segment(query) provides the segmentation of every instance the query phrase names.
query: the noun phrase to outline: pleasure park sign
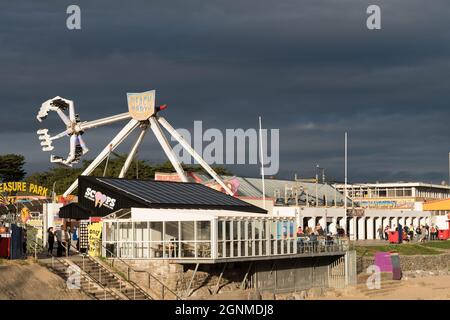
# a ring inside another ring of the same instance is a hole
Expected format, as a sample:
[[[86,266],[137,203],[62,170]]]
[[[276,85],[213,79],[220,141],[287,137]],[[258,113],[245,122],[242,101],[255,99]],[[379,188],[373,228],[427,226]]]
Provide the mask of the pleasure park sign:
[[[90,121],[81,121],[80,116],[75,113],[74,101],[58,96],[44,102],[39,109],[37,120],[42,123],[48,116],[50,111],[56,112],[65,125],[65,130],[53,136],[49,134],[49,130],[44,128],[37,131],[41,146],[43,151],[54,151],[53,141],[65,137],[69,137],[69,155],[65,158],[51,154],[50,161],[71,167],[79,161],[89,150],[82,137],[85,131],[117,122],[127,120],[127,124],[120,130],[81,174],[82,176],[90,175],[136,128],[140,131],[137,139],[130,150],[118,177],[123,178],[127,172],[139,148],[148,129],[151,129],[174,168],[183,183],[189,181],[177,157],[163,132],[162,127],[168,132],[172,139],[177,141],[213,178],[223,189],[226,193],[233,195],[232,190],[227,186],[210,166],[170,124],[167,120],[158,114],[162,110],[166,109],[166,105],[155,106],[156,95],[155,90],[138,93],[127,93],[128,112]],[[65,192],[62,196],[66,197],[78,187],[78,178]]]

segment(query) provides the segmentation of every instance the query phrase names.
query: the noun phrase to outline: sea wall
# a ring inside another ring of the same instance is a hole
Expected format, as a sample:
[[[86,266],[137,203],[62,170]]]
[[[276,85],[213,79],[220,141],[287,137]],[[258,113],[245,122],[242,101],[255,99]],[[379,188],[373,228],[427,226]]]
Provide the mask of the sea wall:
[[[409,271],[424,270],[428,271],[445,270],[450,270],[450,254],[441,254],[439,255],[410,255],[412,256],[402,255],[400,257],[400,263],[402,271]],[[366,271],[367,267],[374,264],[374,257],[364,257],[358,259],[358,272],[362,273]]]

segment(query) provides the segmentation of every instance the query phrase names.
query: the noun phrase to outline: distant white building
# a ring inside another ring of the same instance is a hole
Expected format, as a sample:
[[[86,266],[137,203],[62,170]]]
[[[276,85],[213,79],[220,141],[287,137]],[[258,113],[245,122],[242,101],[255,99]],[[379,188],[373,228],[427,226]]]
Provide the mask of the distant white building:
[[[396,182],[392,183],[377,183],[355,184],[347,184],[347,196],[353,201],[355,205],[366,208],[382,209],[421,210],[423,203],[430,200],[434,200],[450,198],[450,186],[445,185],[429,184],[421,182]],[[334,184],[335,188],[344,194],[345,184]]]

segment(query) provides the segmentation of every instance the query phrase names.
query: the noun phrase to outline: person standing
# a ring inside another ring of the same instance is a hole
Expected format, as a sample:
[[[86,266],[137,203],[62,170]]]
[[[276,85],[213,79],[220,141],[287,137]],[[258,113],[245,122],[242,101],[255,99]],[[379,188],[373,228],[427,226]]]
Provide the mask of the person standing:
[[[425,242],[427,234],[427,231],[425,226],[422,226],[420,231],[420,235],[419,242]]]
[[[409,235],[410,241],[413,241],[414,237],[414,227],[412,223],[409,228]]]
[[[78,252],[80,250],[79,245],[78,233],[78,229],[75,225],[74,230],[72,236],[72,240],[76,242],[76,248]]]
[[[63,236],[62,227],[60,227],[56,230],[55,235],[57,242],[58,246],[57,247],[57,257],[61,257],[63,252],[62,242]]]
[[[303,230],[301,226],[298,226],[296,234],[298,238],[299,237],[303,236]]]
[[[70,226],[67,226],[66,229],[65,235],[66,239],[67,255],[69,255],[71,246],[72,234]]]
[[[21,229],[23,230],[23,234],[22,245],[23,254],[26,258],[27,252],[27,229],[25,228]]]
[[[383,230],[382,225],[380,225],[377,230],[379,238],[379,239],[383,240]]]
[[[53,251],[55,238],[55,235],[53,231],[53,227],[49,227],[51,228],[48,228],[47,233],[48,252],[51,255],[53,255]]]
[[[385,225],[387,226],[384,228],[384,240],[388,240],[389,231],[390,229],[389,225]]]

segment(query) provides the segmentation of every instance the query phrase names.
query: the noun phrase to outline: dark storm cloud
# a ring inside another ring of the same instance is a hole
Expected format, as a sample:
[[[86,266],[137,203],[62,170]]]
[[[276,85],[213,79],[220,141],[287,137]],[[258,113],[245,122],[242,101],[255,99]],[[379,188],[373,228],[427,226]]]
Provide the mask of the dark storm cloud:
[[[205,128],[256,127],[258,115],[262,115],[265,127],[280,128],[280,176],[292,176],[293,172],[312,176],[316,162],[325,167],[330,176],[343,179],[343,132],[349,131],[350,178],[355,181],[376,180],[432,180],[438,182],[447,177],[447,154],[450,149],[448,128],[450,88],[450,8],[446,0],[428,2],[417,0],[377,1],[342,0],[290,1],[257,0],[239,1],[173,1],[76,1],[82,10],[82,31],[68,31],[65,27],[67,1],[32,1],[0,4],[0,151],[24,153],[27,157],[29,171],[47,168],[48,155],[40,151],[35,133],[39,125],[34,117],[41,102],[57,95],[73,99],[83,121],[125,111],[125,92],[157,89],[158,101],[169,105],[166,115],[176,127],[192,128],[193,120],[203,120]],[[91,131],[86,136],[93,156],[120,127]],[[366,9],[369,4],[379,4],[382,9],[382,31],[370,31],[365,28]],[[140,155],[152,161],[165,158],[151,138]],[[259,170],[254,166],[236,166],[231,169],[241,174],[256,175]],[[56,131],[59,121],[54,116],[45,124]]]

